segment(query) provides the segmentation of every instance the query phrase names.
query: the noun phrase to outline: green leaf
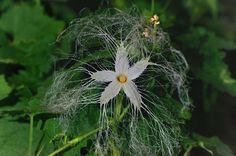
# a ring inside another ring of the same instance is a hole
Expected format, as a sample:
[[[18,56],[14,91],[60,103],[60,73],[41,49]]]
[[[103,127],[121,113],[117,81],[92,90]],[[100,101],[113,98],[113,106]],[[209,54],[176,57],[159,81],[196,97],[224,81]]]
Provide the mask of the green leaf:
[[[36,90],[37,93],[34,96],[33,94],[29,88],[22,86],[22,88],[17,88],[19,89],[18,92],[20,96],[20,98],[16,105],[14,106],[15,110],[16,108],[20,110],[24,110],[26,114],[27,113],[36,113],[34,114],[40,113],[47,112],[43,105],[43,100],[47,89],[47,85],[48,81],[44,81],[44,83],[41,83],[41,87],[38,87]]]
[[[214,33],[208,33],[207,36],[208,37],[206,41],[200,50],[200,52],[203,56],[203,62],[201,70],[198,71],[198,75],[201,79],[219,89],[223,91],[226,91],[232,95],[236,95],[236,80],[232,78],[229,70],[227,65],[224,62],[224,58],[225,54],[222,50],[224,49],[229,50],[236,47],[236,45],[232,46],[233,43],[229,42],[225,42],[222,38],[217,37]]]
[[[62,132],[61,127],[60,127],[58,119],[51,118],[53,119],[48,119],[45,124],[44,129],[45,132],[48,137],[52,139],[57,135]]]
[[[207,84],[211,84],[212,85],[216,88],[221,91],[226,91],[232,95],[236,95],[236,80],[232,77],[227,65],[224,61],[225,54],[225,50],[231,50],[236,49],[236,45],[234,42],[226,40],[222,38],[217,36],[214,32],[208,31],[204,28],[200,27],[198,27],[193,29],[187,34],[182,36],[181,39],[183,43],[189,43],[188,46],[193,52],[196,52],[202,56],[202,64],[199,64],[200,60],[197,62],[198,64],[193,64],[195,62],[192,62],[192,67],[194,72],[195,72],[196,77],[197,77],[202,80]]]
[[[21,64],[20,62],[22,61],[23,63],[22,59],[22,55],[24,54],[24,51],[21,51],[21,50],[14,47],[13,46],[3,45],[4,46],[0,47],[0,61],[1,63],[10,64]]]
[[[95,106],[87,106],[87,107],[82,110],[84,111],[81,111],[76,114],[75,115],[74,119],[70,122],[73,122],[70,124],[74,125],[78,125],[73,127],[71,125],[71,130],[70,132],[76,136],[78,135],[78,131],[80,135],[81,134],[85,133],[94,129],[97,128],[97,125],[99,117],[99,107]]]
[[[37,114],[48,113],[48,111],[45,107],[43,101],[47,88],[49,82],[51,82],[46,80],[42,83],[40,83],[40,87],[36,88],[35,89],[33,93],[32,90],[26,86],[22,85],[16,88],[16,93],[19,97],[19,98],[15,105],[1,107],[0,112],[0,113],[9,114],[16,116],[28,115],[34,113],[32,114]],[[16,112],[18,113],[13,113]],[[35,92],[37,93],[34,93]]]
[[[24,4],[19,4],[21,5],[16,5],[3,14],[0,20],[0,29],[12,34],[14,37],[14,43],[16,44],[20,42],[33,42],[37,39],[42,39],[46,36],[54,36],[61,30],[64,25],[63,22],[57,21],[49,17],[44,14],[43,8],[39,7],[34,7]]]
[[[82,151],[81,153],[81,148],[86,148],[87,146],[87,140],[85,140],[81,141],[81,142],[71,149],[65,152],[63,156],[83,156],[81,155]],[[87,156],[87,153],[86,154]]]
[[[231,149],[225,144],[217,137],[211,137],[209,138],[198,135],[194,136],[199,140],[203,142],[204,145],[205,143],[205,146],[213,150],[214,152],[215,150],[218,154],[226,156],[232,156],[234,155]]]
[[[43,128],[43,134],[44,134],[41,144],[39,145],[39,149],[41,149],[40,152],[38,152],[40,156],[48,155],[49,153],[54,152],[52,151],[56,149],[54,148],[57,148],[56,144],[55,144],[53,139],[55,139],[55,137],[62,133],[61,128],[59,126],[58,120],[56,120],[53,118],[49,119],[45,122],[45,124]],[[62,138],[56,138],[60,140]]]
[[[206,2],[210,10],[213,15],[213,16],[217,16],[219,8],[218,0],[206,0]]]
[[[0,151],[0,155],[3,156],[10,156],[23,155],[27,155],[28,149],[29,128],[29,124],[14,122],[16,121],[9,121],[5,119],[1,119],[0,122],[0,144],[1,146]],[[42,137],[42,132],[34,128],[33,143],[33,151],[35,152],[36,150],[41,137]]]
[[[51,56],[54,54],[56,45],[54,43],[58,34],[64,27],[64,22],[58,21],[46,15],[45,14],[43,8],[39,6],[32,6],[22,3],[12,7],[3,14],[0,19],[0,30],[7,34],[13,37],[4,43],[0,49],[0,62],[5,63],[9,63],[20,64],[26,68],[28,77],[35,77],[37,78],[42,77],[42,74],[47,73],[51,69],[53,61]],[[28,74],[33,73],[33,76]]]
[[[218,154],[224,156],[234,156],[234,155],[231,149],[225,144],[217,137],[205,137],[194,133],[192,137],[185,140],[184,141],[184,146],[186,150],[184,156],[188,156],[192,148],[197,147],[202,148],[209,152],[210,154],[214,155]]]
[[[5,79],[4,75],[0,75],[0,100],[4,99],[5,98],[9,95],[12,90],[12,89],[8,84]]]
[[[16,93],[14,94],[18,96],[18,99],[13,107],[9,108],[4,108],[5,113],[10,113],[17,111],[21,115],[29,113],[40,113],[44,111],[42,107],[42,101],[48,85],[46,79],[50,76],[46,75],[51,71],[53,63],[52,57],[55,53],[56,45],[53,43],[56,39],[58,33],[64,26],[64,22],[59,21],[52,18],[46,15],[42,7],[38,5],[37,6],[31,5],[24,3],[14,3],[16,4],[11,6],[6,12],[4,12],[0,18],[0,62],[7,64],[16,64],[18,69],[8,78],[10,84],[16,88]]]

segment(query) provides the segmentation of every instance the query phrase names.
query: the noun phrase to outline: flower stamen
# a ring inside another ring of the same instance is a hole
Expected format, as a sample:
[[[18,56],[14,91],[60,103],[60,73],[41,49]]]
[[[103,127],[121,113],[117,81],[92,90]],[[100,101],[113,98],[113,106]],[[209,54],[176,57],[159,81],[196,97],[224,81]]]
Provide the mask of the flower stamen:
[[[121,83],[126,83],[128,78],[126,78],[128,77],[123,74],[122,74],[118,76],[117,75],[117,80]]]

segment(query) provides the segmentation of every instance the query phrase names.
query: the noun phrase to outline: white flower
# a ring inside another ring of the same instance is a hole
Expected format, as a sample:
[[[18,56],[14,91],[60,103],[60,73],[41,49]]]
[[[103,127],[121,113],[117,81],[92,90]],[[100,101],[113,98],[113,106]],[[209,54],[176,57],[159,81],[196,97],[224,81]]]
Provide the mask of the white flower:
[[[110,82],[109,84],[102,93],[100,99],[100,104],[105,104],[109,102],[112,99],[117,96],[120,91],[123,90],[130,101],[133,104],[135,108],[140,108],[141,106],[142,101],[141,96],[136,85],[133,81],[134,79],[138,78],[151,63],[149,62],[149,58],[142,59],[130,67],[129,65],[128,54],[123,44],[122,44],[118,47],[117,51],[115,63],[115,71],[107,70],[100,71],[94,72],[91,76],[92,79],[99,82]]]

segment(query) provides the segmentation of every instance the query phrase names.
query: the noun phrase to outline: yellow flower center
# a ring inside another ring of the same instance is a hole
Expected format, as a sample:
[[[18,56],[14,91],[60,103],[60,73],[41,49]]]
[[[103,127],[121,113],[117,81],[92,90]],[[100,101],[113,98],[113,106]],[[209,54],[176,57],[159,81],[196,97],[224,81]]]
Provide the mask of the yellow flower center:
[[[127,76],[126,76],[122,74],[118,76],[117,75],[117,79],[120,83],[124,83],[127,82]]]

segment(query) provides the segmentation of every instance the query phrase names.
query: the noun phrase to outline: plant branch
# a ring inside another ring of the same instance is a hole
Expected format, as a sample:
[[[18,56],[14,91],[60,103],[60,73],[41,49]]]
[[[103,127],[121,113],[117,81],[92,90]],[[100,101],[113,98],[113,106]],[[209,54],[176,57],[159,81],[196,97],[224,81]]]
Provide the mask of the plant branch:
[[[84,139],[96,133],[100,130],[102,129],[98,128],[96,129],[91,131],[83,135],[78,136],[70,141],[69,141],[63,146],[50,154],[48,155],[50,156],[54,156],[59,153],[69,148],[70,147],[74,146],[80,142]],[[124,116],[127,112],[130,107],[130,105],[128,105],[123,111],[120,115],[117,122],[120,122],[123,118]],[[110,120],[110,125],[112,125],[116,123],[115,119],[114,121],[113,119],[111,122]]]
[[[29,134],[28,149],[28,156],[32,156],[32,150],[33,136],[33,128],[34,118],[34,114],[29,114],[30,120]]]
[[[50,156],[54,156],[59,153],[70,147],[71,147],[77,144],[83,140],[84,139],[98,132],[99,130],[99,128],[96,129],[91,131],[90,132],[83,135],[81,135],[75,138],[70,141],[69,141],[63,146],[50,154],[48,155]]]
[[[155,9],[155,0],[152,0],[151,5],[151,12],[153,16]]]

